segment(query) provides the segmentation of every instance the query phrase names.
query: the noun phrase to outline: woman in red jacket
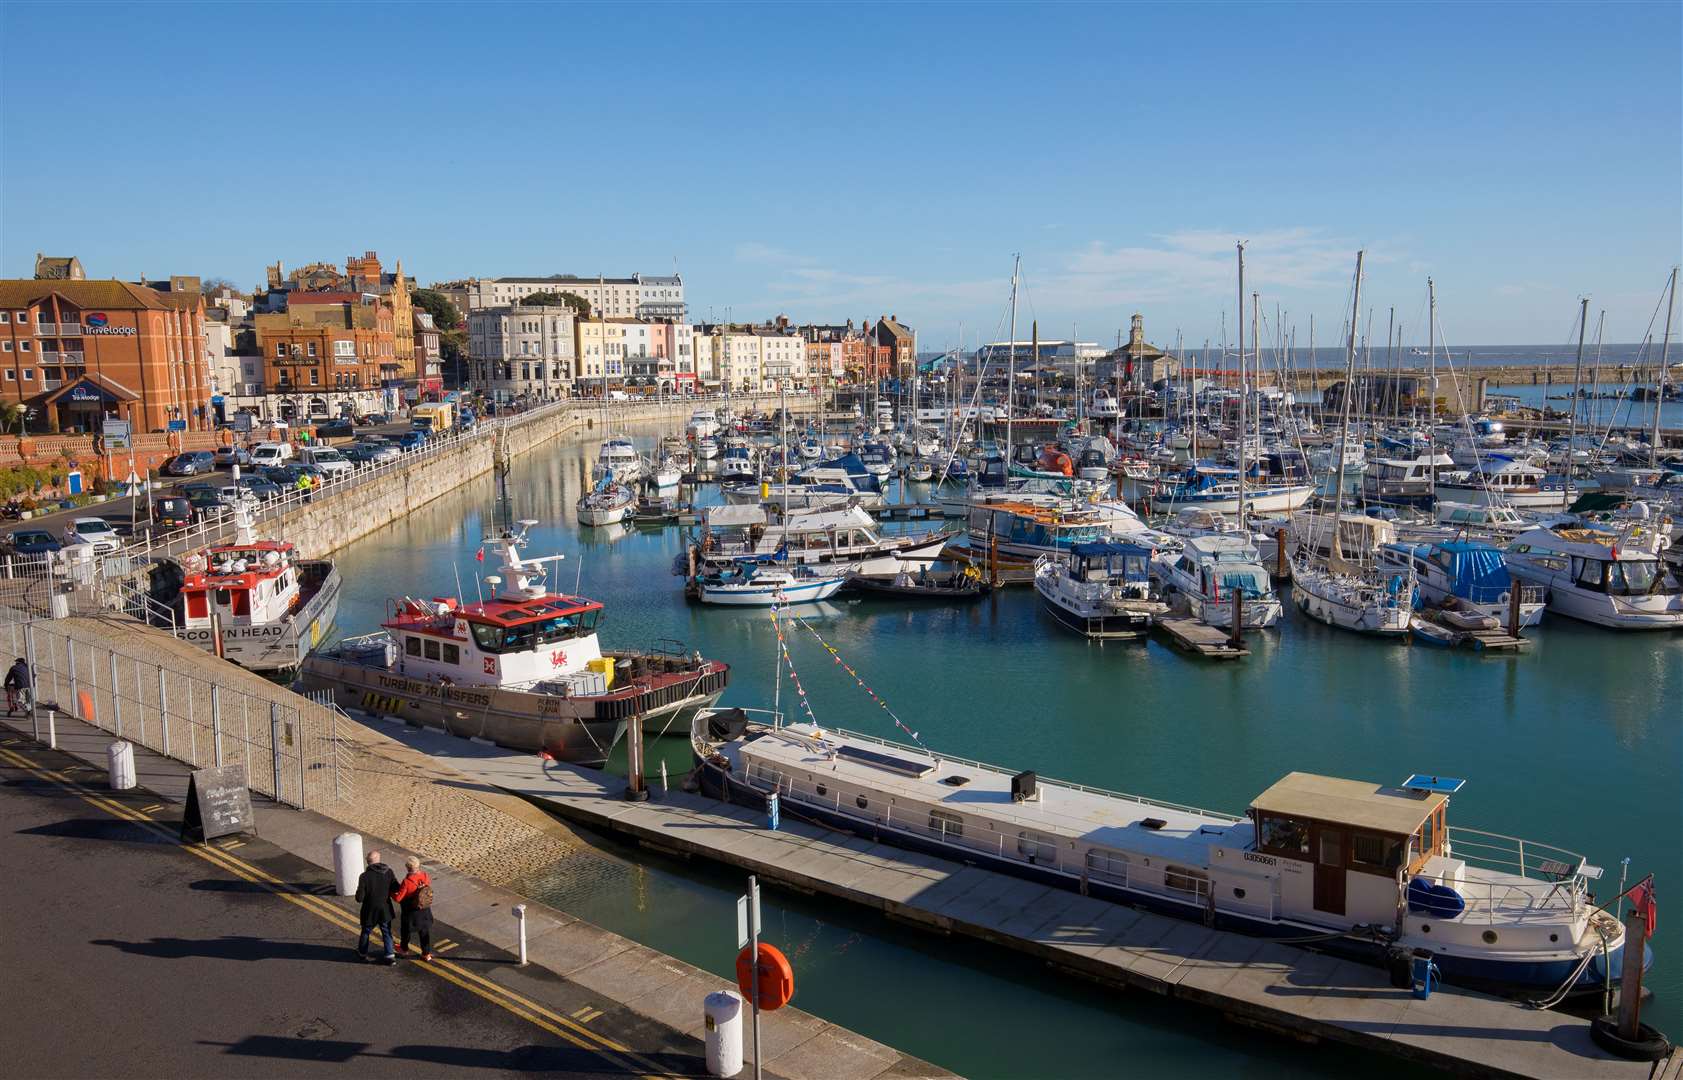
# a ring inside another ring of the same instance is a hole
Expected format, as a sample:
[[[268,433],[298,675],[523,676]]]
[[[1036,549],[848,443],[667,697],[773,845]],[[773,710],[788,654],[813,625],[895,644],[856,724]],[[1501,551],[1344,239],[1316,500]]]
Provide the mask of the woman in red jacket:
[[[431,947],[433,916],[432,910],[433,894],[432,883],[417,857],[411,855],[405,860],[406,875],[399,887],[392,894],[392,899],[401,908],[401,924],[399,953],[407,954],[412,931],[416,935],[423,960],[430,961],[434,959]]]

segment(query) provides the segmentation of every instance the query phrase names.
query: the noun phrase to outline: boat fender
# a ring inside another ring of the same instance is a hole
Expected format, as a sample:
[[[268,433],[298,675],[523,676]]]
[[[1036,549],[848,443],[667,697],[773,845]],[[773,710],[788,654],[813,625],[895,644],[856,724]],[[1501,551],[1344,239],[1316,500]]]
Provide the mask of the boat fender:
[[[1653,1062],[1661,1060],[1671,1052],[1673,1046],[1662,1033],[1644,1023],[1639,1023],[1637,1037],[1633,1039],[1626,1039],[1620,1034],[1617,1014],[1611,1014],[1593,1019],[1591,1030],[1592,1038],[1595,1043],[1612,1054],[1629,1060]]]

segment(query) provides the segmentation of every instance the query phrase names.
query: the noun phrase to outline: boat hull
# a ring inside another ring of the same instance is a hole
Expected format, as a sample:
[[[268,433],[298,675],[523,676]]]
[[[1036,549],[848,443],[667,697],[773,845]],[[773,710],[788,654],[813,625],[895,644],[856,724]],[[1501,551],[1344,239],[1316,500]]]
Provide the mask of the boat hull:
[[[794,584],[784,584],[753,587],[712,586],[704,583],[698,586],[699,600],[703,603],[721,606],[766,607],[776,605],[815,602],[827,599],[841,589],[846,580],[840,577]]]
[[[257,626],[226,626],[222,628],[223,658],[249,670],[261,672],[284,672],[296,669],[329,632],[334,624],[343,581],[333,564],[325,560],[299,560],[300,569],[306,572],[313,566],[327,568],[321,584],[296,611],[280,622]],[[176,628],[175,636],[215,656],[216,648],[213,632],[209,627]]]
[[[1223,908],[1211,913],[1204,904],[1077,875],[972,848],[958,848],[933,837],[896,828],[882,821],[860,819],[837,808],[786,798],[780,800],[780,813],[885,844],[1142,909],[1254,937],[1294,939],[1329,934],[1330,927],[1249,916]],[[1433,958],[1446,982],[1501,994],[1529,994],[1557,989],[1571,976],[1579,961],[1571,956],[1542,961],[1513,961],[1438,953]],[[764,794],[697,753],[697,778],[703,793],[726,802],[765,811]],[[1389,949],[1381,940],[1328,936],[1314,948],[1365,963],[1384,966]],[[1608,970],[1621,971],[1623,943],[1611,949],[1604,967],[1599,951],[1573,987],[1573,994],[1600,993]]]
[[[1403,604],[1383,607],[1356,603],[1304,587],[1294,573],[1292,596],[1295,603],[1308,617],[1340,629],[1386,637],[1403,637],[1409,633],[1409,609]]]

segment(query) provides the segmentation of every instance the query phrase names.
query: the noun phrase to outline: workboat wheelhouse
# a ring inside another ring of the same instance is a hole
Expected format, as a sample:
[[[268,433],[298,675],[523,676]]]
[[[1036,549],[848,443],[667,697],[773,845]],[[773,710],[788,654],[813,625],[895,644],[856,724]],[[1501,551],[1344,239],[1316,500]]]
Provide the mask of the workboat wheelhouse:
[[[1390,966],[1428,952],[1449,982],[1505,992],[1599,991],[1622,964],[1623,927],[1588,892],[1603,872],[1579,855],[1536,842],[1448,825],[1447,806],[1460,781],[1417,775],[1394,787],[1293,771],[1257,796],[1242,817],[1064,783],[851,733],[780,723],[780,716],[735,709],[698,712],[692,726],[692,743],[705,793],[758,807],[775,791],[782,812],[869,838],[1243,933],[1282,938],[1315,937],[1317,948]]]
[[[662,731],[716,700],[729,678],[726,664],[685,655],[679,647],[667,652],[603,651],[597,635],[604,605],[581,597],[546,592],[544,567],[562,556],[525,560],[518,551],[532,522],[520,522],[520,528],[482,542],[500,554],[500,573],[484,579],[493,589],[492,599],[469,604],[450,597],[394,601],[380,633],[345,640],[308,658],[299,675],[303,690],[330,690],[340,707],[387,716],[516,749],[545,752],[560,760],[600,766],[627,723],[641,722],[647,730]]]
[[[342,579],[329,559],[300,559],[293,543],[255,539],[248,508],[237,508],[235,537],[232,543],[215,544],[187,556],[178,563],[179,585],[168,580],[168,572],[154,571],[154,596],[175,613],[175,636],[250,670],[280,672],[293,670],[333,627]]]

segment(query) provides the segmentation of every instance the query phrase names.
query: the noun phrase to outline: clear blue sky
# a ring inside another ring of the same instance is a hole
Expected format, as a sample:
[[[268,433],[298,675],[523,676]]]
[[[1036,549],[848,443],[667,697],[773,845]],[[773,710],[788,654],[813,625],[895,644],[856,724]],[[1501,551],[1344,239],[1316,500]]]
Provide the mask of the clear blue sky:
[[[924,348],[1003,335],[1011,253],[1023,253],[1025,288],[1019,334],[1038,316],[1043,336],[1109,340],[1137,309],[1155,341],[1216,337],[1234,302],[1232,241],[1250,240],[1250,283],[1305,343],[1310,312],[1322,345],[1337,335],[1356,247],[1367,248],[1378,338],[1393,303],[1412,341],[1424,338],[1425,276],[1437,278],[1441,319],[1452,344],[1563,343],[1581,293],[1608,310],[1608,340],[1639,340],[1683,237],[1683,130],[1678,3],[1116,6],[704,4],[31,5],[0,5],[0,274],[27,277],[35,251],[79,255],[94,277],[194,273],[256,284],[267,262],[338,261],[372,247],[426,281],[472,275],[684,272],[694,316],[839,320],[894,313],[918,328]]]

